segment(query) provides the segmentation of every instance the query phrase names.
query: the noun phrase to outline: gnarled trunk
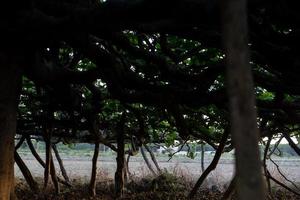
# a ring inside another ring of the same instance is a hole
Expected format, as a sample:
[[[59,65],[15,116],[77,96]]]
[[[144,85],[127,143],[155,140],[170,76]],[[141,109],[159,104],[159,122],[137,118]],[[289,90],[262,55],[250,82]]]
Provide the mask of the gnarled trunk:
[[[16,116],[18,93],[18,88],[20,75],[19,70],[15,61],[16,60],[14,56],[6,54],[0,52],[0,156],[0,200],[7,200],[11,198],[11,191],[13,191],[14,183],[14,138],[16,131]]]

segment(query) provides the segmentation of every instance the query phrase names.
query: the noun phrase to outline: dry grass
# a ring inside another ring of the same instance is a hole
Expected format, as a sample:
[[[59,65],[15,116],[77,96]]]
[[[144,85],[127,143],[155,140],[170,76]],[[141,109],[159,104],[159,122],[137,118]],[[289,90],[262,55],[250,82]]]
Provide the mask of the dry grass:
[[[188,174],[186,169],[183,169],[178,166],[176,166],[168,172],[165,170],[159,175],[155,176],[151,175],[144,169],[141,171],[144,173],[139,173],[139,176],[134,176],[129,179],[122,199],[131,200],[155,199],[156,200],[184,200],[193,185],[195,178]],[[114,199],[114,191],[113,180],[108,176],[108,172],[99,170],[97,178],[97,197],[89,197],[88,186],[86,182],[79,178],[73,179],[72,182],[73,187],[69,188],[64,186],[61,187],[61,194],[54,194],[54,188],[50,185],[45,192],[41,187],[39,193],[32,193],[23,179],[21,179],[16,181],[16,193],[19,200],[89,200],[109,200]],[[217,190],[211,188],[208,180],[205,185],[205,187],[202,187],[194,199],[205,199],[216,200],[221,198],[222,194],[219,189]],[[284,200],[286,199],[291,200],[300,199],[300,197],[297,197],[283,190],[276,190],[273,195],[273,199]],[[218,174],[212,175],[213,183],[217,183],[218,179]],[[43,179],[37,179],[38,184],[42,187],[43,183]]]

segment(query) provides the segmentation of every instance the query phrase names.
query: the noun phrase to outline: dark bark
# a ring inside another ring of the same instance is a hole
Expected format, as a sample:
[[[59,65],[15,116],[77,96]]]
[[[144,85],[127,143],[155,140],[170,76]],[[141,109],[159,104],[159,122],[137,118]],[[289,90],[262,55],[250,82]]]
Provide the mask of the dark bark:
[[[149,153],[153,162],[155,165],[159,173],[161,173],[161,169],[160,168],[157,160],[155,156],[151,150],[146,143],[145,145],[144,143],[144,146]]]
[[[56,194],[58,194],[60,189],[59,188],[58,179],[56,173],[56,171],[52,155],[52,151],[51,136],[52,135],[51,128],[47,127],[45,129],[44,141],[45,140],[46,159],[44,174],[44,189],[48,188],[47,187],[48,182],[49,178],[49,174],[51,176],[52,182],[54,186]]]
[[[123,196],[124,188],[124,179],[125,161],[125,152],[124,147],[125,149],[124,140],[124,119],[122,119],[120,123],[119,121],[118,128],[117,144],[118,146],[116,162],[117,160],[117,169],[115,175],[115,188],[116,198],[120,198]]]
[[[15,161],[22,173],[26,181],[30,188],[33,192],[37,192],[38,191],[38,187],[36,182],[32,176],[31,172],[30,171],[17,152],[15,150],[15,156],[14,154]]]
[[[255,108],[255,101],[253,81],[251,72],[247,36],[248,32],[247,21],[246,0],[231,0],[222,2],[221,6],[222,10],[221,14],[223,29],[223,42],[225,49],[227,68],[227,89],[229,98],[230,110],[231,132],[235,149],[236,161],[237,185],[237,189],[238,199],[245,200],[264,200],[266,196],[265,187],[262,175],[262,170],[258,145],[258,141],[257,114]]]
[[[227,140],[229,133],[228,131],[225,131],[223,135],[221,140],[214,157],[211,163],[210,164],[205,170],[200,177],[191,191],[189,195],[189,199],[192,199],[195,195],[197,192],[197,191],[203,183],[206,178],[209,174],[209,173],[215,169],[221,156]]]
[[[99,152],[99,143],[97,143],[99,142],[95,143],[94,153],[92,161],[92,170],[90,183],[89,187],[90,193],[90,195],[94,197],[95,195],[96,197],[96,185],[97,169],[97,163]]]
[[[204,144],[201,144],[201,167],[202,173],[203,173],[205,169],[204,160],[204,156],[205,156],[204,152],[205,148],[204,150]]]
[[[263,165],[264,173],[267,183],[267,188],[270,195],[271,193],[271,186],[270,179],[267,175],[268,173],[267,164],[268,154],[272,138],[272,137],[271,135],[268,139],[268,140],[265,146],[263,160]]]
[[[125,184],[127,184],[129,179],[128,163],[126,158],[125,158],[124,173],[124,180]]]
[[[129,169],[129,163],[131,155],[129,153],[126,160],[126,170],[127,178],[130,178],[132,175]]]
[[[288,184],[292,186],[299,191],[300,191],[300,189],[298,185],[297,186],[297,182],[295,182],[287,178],[281,170],[278,164],[270,157],[269,160],[275,165],[278,172],[281,176]]]
[[[45,168],[46,164],[41,158],[36,151],[29,137],[26,138],[28,146],[30,150],[33,155],[43,168]],[[66,186],[71,187],[71,184],[70,183],[65,181],[58,177],[57,178],[59,183],[66,185]]]
[[[66,182],[70,183],[70,180],[64,167],[63,161],[62,160],[57,149],[55,143],[54,145],[53,143],[52,148],[55,154],[57,160],[59,164],[62,175],[64,178]]]
[[[24,141],[25,141],[26,137],[24,136],[23,135],[15,146],[15,151],[20,148]]]
[[[51,153],[51,137],[49,132],[50,131],[46,129],[44,133],[45,133],[44,139],[45,141],[45,150],[46,156],[44,157],[46,157],[44,173],[44,189],[46,189],[48,184],[49,176],[51,168],[51,162],[52,158]]]
[[[153,175],[156,175],[155,171],[152,166],[151,163],[150,163],[148,158],[145,152],[143,147],[140,148],[141,152],[141,153],[146,164],[149,169]]]
[[[287,133],[283,132],[283,135],[288,142],[291,148],[293,148],[293,149],[300,157],[300,148],[295,144],[291,138]]]
[[[44,169],[46,166],[46,164],[41,158],[36,151],[33,145],[29,136],[26,138],[26,139],[28,146],[31,152],[36,159],[41,165]]]
[[[19,71],[15,56],[7,54],[0,52],[0,156],[0,200],[7,200],[14,197],[13,193],[14,187],[14,138],[16,131],[16,111],[17,107],[18,95],[18,90],[20,83],[20,71]]]
[[[283,183],[276,179],[272,176],[271,175],[269,171],[268,170],[267,175],[268,177],[277,184],[284,188],[290,192],[295,194],[299,196],[300,196],[300,193],[291,188]]]
[[[51,177],[55,190],[56,194],[59,194],[60,190],[58,180],[56,173],[56,171],[53,159],[52,154],[50,154],[50,173]]]
[[[131,175],[129,168],[129,164],[130,158],[131,156],[129,154],[126,160],[126,162],[127,168],[126,166],[128,174]]]

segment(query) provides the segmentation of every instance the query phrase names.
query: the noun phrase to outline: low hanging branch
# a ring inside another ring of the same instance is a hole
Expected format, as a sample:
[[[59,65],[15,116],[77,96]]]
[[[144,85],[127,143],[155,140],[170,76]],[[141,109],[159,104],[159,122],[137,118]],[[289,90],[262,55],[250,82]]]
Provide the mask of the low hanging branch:
[[[210,164],[202,174],[191,191],[188,196],[189,199],[191,199],[196,195],[197,191],[203,183],[206,178],[209,174],[209,173],[215,169],[221,156],[227,140],[229,133],[229,131],[225,130],[220,142],[220,143],[217,149],[214,157],[211,163]]]
[[[272,176],[271,175],[269,171],[267,171],[267,176],[273,181],[277,184],[289,191],[299,196],[300,196],[300,193],[297,192],[281,182],[276,179]]]
[[[22,173],[26,181],[30,188],[33,192],[37,192],[38,191],[38,187],[37,184],[32,176],[31,172],[30,171],[17,152],[15,150],[15,154],[14,155],[15,161]]]
[[[181,144],[179,148],[177,148],[179,149],[174,152],[168,155],[169,156],[168,163],[173,157],[173,156],[181,151],[182,151],[183,147],[184,147],[188,140],[185,140],[183,144]],[[189,150],[188,151],[189,153],[190,149],[190,148],[188,144],[187,145]]]
[[[292,181],[287,178],[280,169],[279,165],[272,159],[270,158],[268,159],[275,165],[277,170],[282,177],[288,182],[292,185],[298,190],[300,191],[299,187]]]
[[[271,151],[269,152],[268,157],[272,157],[271,156],[276,150],[276,148],[277,150],[280,143],[284,137],[285,136],[281,136],[277,142],[275,144]]]

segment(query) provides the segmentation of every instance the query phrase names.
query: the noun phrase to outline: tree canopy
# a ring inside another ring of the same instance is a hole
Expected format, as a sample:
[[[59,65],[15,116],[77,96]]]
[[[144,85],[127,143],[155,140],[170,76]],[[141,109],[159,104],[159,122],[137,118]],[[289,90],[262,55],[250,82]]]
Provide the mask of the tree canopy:
[[[133,1],[117,0],[97,1],[63,0],[32,0],[28,1],[6,2],[0,7],[1,56],[13,59],[19,66],[22,82],[18,106],[16,134],[22,137],[54,138],[65,143],[83,142],[94,143],[102,143],[117,151],[116,144],[121,132],[126,143],[134,143],[139,146],[149,143],[162,143],[171,144],[178,139],[183,145],[188,141],[197,141],[207,143],[217,149],[224,134],[230,127],[230,107],[227,94],[226,61],[222,28],[222,12],[224,5],[215,0],[163,0],[137,0]],[[260,138],[285,137],[299,155],[300,150],[290,137],[299,137],[300,105],[300,87],[298,79],[300,72],[300,57],[298,49],[298,41],[300,37],[300,15],[296,2],[288,0],[267,1],[248,0],[247,9],[248,33],[247,49],[249,48],[251,70],[253,75],[259,133]],[[225,151],[233,148],[232,140],[229,136],[225,144]]]

